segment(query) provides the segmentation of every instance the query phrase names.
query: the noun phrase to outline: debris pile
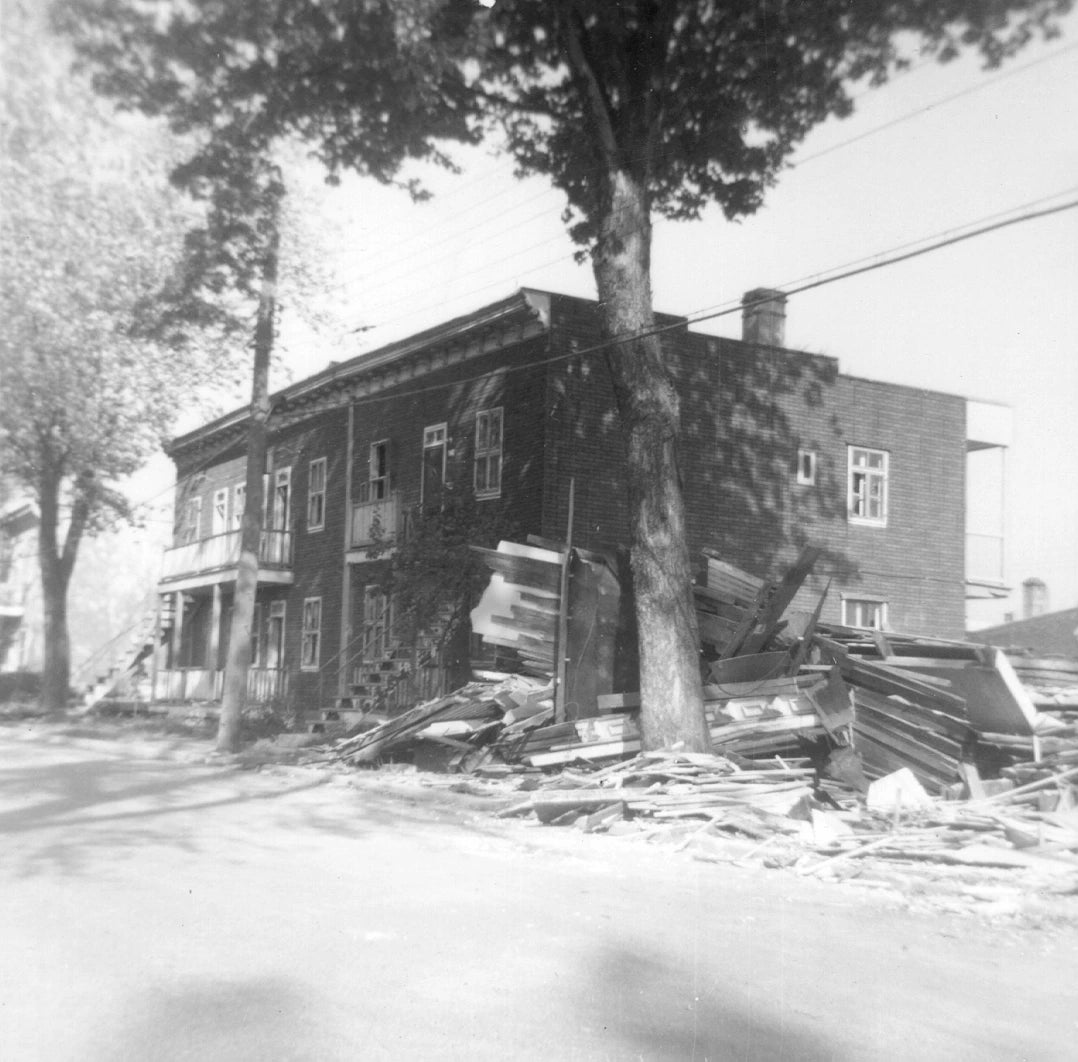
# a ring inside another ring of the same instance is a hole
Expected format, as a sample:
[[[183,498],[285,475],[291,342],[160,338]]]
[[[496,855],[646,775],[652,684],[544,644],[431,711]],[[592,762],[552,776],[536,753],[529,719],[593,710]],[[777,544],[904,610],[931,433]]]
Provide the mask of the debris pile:
[[[320,757],[358,766],[393,760],[495,780],[522,794],[502,814],[595,831],[642,835],[680,830],[678,844],[700,853],[719,842],[734,846],[738,858],[796,867],[801,874],[849,874],[866,858],[940,866],[1078,868],[1078,666],[1019,659],[988,646],[822,623],[826,587],[810,613],[790,611],[819,554],[807,547],[782,579],[765,582],[708,553],[695,595],[711,754],[642,752],[638,694],[627,688],[619,654],[632,640],[623,628],[627,599],[616,558],[533,540],[481,552],[493,573],[489,590],[473,615],[473,627],[516,660],[517,673],[463,687],[326,748]]]

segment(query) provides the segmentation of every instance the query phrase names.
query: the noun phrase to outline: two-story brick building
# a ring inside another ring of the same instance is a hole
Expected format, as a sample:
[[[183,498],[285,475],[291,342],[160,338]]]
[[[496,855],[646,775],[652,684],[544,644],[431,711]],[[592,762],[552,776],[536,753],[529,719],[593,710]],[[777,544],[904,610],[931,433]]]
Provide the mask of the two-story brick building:
[[[347,689],[357,658],[382,655],[403,637],[382,588],[385,562],[368,556],[373,539],[403,534],[409,511],[451,493],[473,492],[476,505],[504,512],[520,533],[565,539],[571,482],[576,482],[573,543],[594,549],[627,541],[624,448],[606,361],[618,353],[601,339],[595,303],[529,289],[473,313],[327,369],[274,395],[262,555],[252,652],[251,695],[313,708]],[[833,582],[825,619],[961,638],[965,627],[967,452],[1006,445],[994,421],[965,398],[843,375],[835,359],[784,348],[784,297],[762,290],[746,295],[741,341],[694,333],[682,319],[664,317],[663,347],[681,399],[681,463],[691,551],[709,548],[760,576],[779,570],[809,540],[826,550],[804,594],[818,596],[828,578]],[[177,466],[176,537],[159,586],[168,647],[154,669],[157,696],[212,698],[219,695],[244,496],[244,409],[174,440],[169,451]],[[982,588],[1001,580],[992,554],[976,574]],[[966,425],[993,424],[973,439]]]

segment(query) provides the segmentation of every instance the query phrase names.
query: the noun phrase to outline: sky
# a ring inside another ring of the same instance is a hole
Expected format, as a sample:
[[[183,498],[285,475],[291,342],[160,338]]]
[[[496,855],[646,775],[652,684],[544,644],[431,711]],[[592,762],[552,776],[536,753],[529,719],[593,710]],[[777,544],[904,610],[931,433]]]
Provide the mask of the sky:
[[[1078,12],[1066,18],[1062,38],[1030,47],[1002,70],[985,72],[975,58],[921,65],[857,99],[855,115],[823,124],[809,136],[756,215],[731,224],[715,209],[698,221],[655,225],[652,279],[656,310],[687,315],[728,308],[736,311],[696,326],[702,331],[738,337],[740,296],[756,286],[791,289],[806,281],[991,223],[1078,199]],[[1005,470],[1005,578],[1016,592],[1008,599],[970,604],[971,629],[1020,613],[1018,589],[1026,577],[1044,579],[1053,611],[1078,604],[1078,208],[1010,226],[907,261],[792,296],[787,304],[787,347],[835,356],[846,374],[949,392],[1012,407],[1013,435]],[[324,297],[337,321],[318,339],[296,328],[285,336],[286,353],[275,384],[303,378],[326,365],[473,310],[527,286],[594,298],[591,267],[575,263],[561,218],[565,200],[540,179],[517,180],[510,161],[487,148],[455,152],[463,171],[456,175],[417,169],[435,195],[416,205],[402,191],[355,179],[329,191],[313,173],[304,188],[325,222],[320,255],[329,279]]]

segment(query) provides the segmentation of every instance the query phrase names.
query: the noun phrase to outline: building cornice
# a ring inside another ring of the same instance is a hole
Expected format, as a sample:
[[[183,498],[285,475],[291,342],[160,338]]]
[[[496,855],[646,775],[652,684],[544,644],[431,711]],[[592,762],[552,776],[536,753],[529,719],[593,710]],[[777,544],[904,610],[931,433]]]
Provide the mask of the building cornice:
[[[335,406],[344,406],[354,399],[367,396],[527,338],[549,330],[551,295],[534,289],[521,289],[510,297],[453,320],[327,368],[271,395],[272,425],[279,427]],[[248,419],[250,410],[245,406],[170,441],[165,452],[173,458],[239,436]]]

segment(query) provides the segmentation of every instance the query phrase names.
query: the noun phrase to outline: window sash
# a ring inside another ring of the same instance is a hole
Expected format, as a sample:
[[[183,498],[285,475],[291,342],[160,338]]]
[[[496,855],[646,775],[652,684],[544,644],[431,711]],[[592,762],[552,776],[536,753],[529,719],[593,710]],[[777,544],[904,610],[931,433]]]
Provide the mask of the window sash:
[[[311,462],[310,466],[308,486],[308,501],[307,530],[317,530],[324,527],[325,519],[326,473],[326,458],[320,458]]]
[[[241,529],[245,510],[246,498],[246,483],[234,485],[233,491],[231,521],[231,529],[236,530]]]
[[[181,535],[183,544],[191,543],[199,540],[201,536],[201,513],[202,501],[201,497],[189,498],[185,503],[183,525]]]
[[[493,497],[499,495],[501,490],[503,426],[503,407],[498,407],[494,409],[477,412],[476,419],[475,454],[474,465],[474,490],[478,497]]]
[[[307,669],[317,668],[319,664],[322,605],[322,599],[318,597],[304,599],[301,641],[301,667]]]
[[[850,447],[849,454],[848,509],[849,519],[853,522],[885,527],[888,517],[888,452],[859,447]]]
[[[800,448],[797,457],[796,482],[800,485],[814,485],[816,481],[817,455],[815,450]]]
[[[867,629],[884,630],[887,624],[887,602],[882,600],[865,598],[844,598],[842,602],[842,622],[844,626]]]

